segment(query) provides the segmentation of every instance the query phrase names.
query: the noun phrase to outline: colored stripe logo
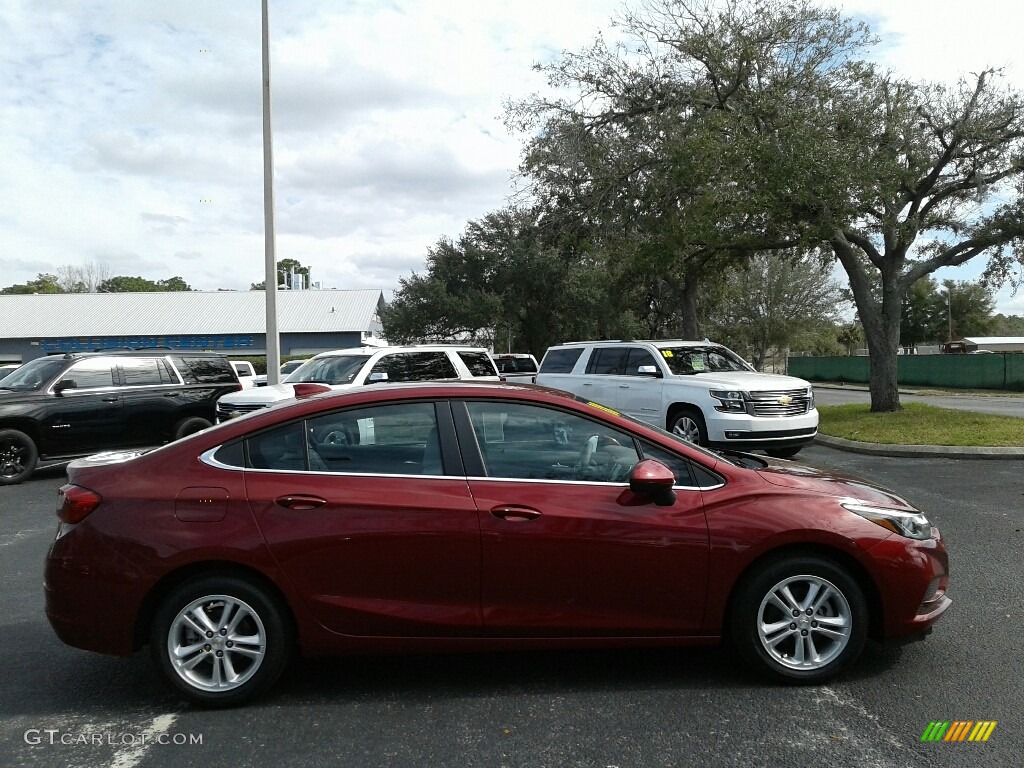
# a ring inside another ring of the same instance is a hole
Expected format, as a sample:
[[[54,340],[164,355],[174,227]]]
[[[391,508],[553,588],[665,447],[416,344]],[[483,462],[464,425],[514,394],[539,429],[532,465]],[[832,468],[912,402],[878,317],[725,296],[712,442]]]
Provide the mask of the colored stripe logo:
[[[974,742],[983,742],[988,740],[997,725],[997,721],[932,721],[925,729],[920,740],[926,742],[950,741],[955,742],[969,741]]]

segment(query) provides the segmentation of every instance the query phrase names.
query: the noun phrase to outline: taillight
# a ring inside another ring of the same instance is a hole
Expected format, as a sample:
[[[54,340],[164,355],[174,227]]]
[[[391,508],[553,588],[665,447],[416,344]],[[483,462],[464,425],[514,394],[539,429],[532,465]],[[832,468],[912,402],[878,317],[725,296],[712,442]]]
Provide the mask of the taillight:
[[[79,523],[93,511],[94,511],[103,499],[100,495],[88,489],[72,484],[67,484],[60,488],[59,493],[60,502],[57,511],[58,518],[64,523],[73,524]]]

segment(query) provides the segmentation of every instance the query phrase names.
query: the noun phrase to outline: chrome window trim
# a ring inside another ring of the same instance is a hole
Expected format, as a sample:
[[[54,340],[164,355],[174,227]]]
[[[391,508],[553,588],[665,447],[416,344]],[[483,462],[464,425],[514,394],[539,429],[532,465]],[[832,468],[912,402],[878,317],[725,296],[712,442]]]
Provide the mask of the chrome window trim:
[[[392,473],[340,472],[313,470],[282,470],[242,467],[225,464],[216,460],[213,455],[224,445],[221,444],[202,453],[199,457],[200,461],[215,468],[224,470],[263,473],[333,476],[427,479],[438,479],[508,483],[564,484],[605,487],[628,488],[629,482],[608,482],[573,480],[509,478],[503,478],[483,476],[406,474]],[[717,485],[705,487],[695,486],[674,485],[672,489],[682,491],[711,491],[725,486],[723,481]]]
[[[580,485],[603,486],[625,488],[629,488],[629,482],[609,482],[574,480],[543,479],[535,478],[505,478],[481,476],[468,476],[466,480],[473,481],[506,482],[552,484],[565,484]],[[710,489],[693,486],[673,485],[673,490],[701,491]]]

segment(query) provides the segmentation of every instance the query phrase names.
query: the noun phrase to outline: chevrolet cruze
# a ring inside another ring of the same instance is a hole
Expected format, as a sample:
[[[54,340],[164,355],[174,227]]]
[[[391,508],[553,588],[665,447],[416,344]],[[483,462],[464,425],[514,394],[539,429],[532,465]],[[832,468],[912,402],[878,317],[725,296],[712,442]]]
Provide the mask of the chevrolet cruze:
[[[718,644],[724,640],[756,670],[782,681],[817,684],[838,674],[856,658],[867,640],[922,637],[949,606],[946,552],[938,530],[911,503],[873,484],[782,460],[707,451],[665,431],[563,392],[528,385],[424,382],[318,394],[319,384],[298,385],[297,399],[235,419],[155,450],[98,455],[72,462],[58,504],[59,525],[45,568],[46,613],[61,640],[79,648],[127,657],[146,645],[163,676],[185,698],[208,707],[238,704],[268,690],[296,649],[309,656],[373,652]]]

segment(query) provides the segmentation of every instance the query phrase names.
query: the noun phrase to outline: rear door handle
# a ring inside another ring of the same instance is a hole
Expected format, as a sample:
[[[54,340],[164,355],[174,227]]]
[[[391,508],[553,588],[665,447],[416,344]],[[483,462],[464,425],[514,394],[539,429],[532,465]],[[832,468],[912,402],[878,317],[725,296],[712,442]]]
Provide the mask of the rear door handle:
[[[173,398],[181,397],[179,392],[167,392],[169,393],[164,393],[164,397]]]
[[[318,497],[302,495],[288,495],[275,498],[275,503],[288,509],[299,511],[311,510],[323,506],[327,503],[326,500]]]
[[[120,399],[119,398],[115,396],[111,397],[106,397],[102,398],[102,402],[112,403],[116,402]]]
[[[501,505],[490,510],[490,514],[494,517],[503,520],[511,522],[526,522],[531,521],[540,517],[542,513],[540,511],[525,507],[520,507],[508,505]]]

